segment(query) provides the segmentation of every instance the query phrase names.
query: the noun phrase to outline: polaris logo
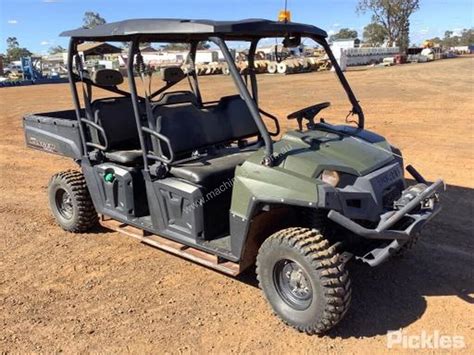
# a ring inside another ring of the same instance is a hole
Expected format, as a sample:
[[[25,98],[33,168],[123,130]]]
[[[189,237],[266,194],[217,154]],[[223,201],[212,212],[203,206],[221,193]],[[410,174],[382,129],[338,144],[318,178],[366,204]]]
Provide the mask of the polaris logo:
[[[389,185],[400,178],[401,177],[401,173],[400,169],[397,167],[385,173],[380,176],[375,177],[374,180],[375,184],[379,187],[383,187]]]
[[[34,137],[30,137],[28,143],[33,146],[44,150],[50,152],[56,153],[57,151],[56,147],[54,144],[38,140],[38,139]]]

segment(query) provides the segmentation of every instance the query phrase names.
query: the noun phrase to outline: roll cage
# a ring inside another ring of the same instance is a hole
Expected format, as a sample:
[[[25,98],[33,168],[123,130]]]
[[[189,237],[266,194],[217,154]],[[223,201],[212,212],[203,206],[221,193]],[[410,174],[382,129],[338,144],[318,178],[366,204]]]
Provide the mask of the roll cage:
[[[173,42],[190,44],[189,59],[191,66],[188,75],[191,87],[199,102],[202,102],[194,63],[199,41],[210,41],[219,47],[229,68],[230,74],[241,97],[245,102],[257,126],[265,146],[265,157],[261,164],[272,166],[273,148],[271,137],[261,117],[261,114],[276,119],[258,107],[258,88],[254,60],[257,47],[260,39],[272,37],[279,38],[308,37],[323,47],[329,58],[352,106],[351,114],[358,116],[358,128],[364,129],[364,113],[334,56],[326,39],[327,33],[314,26],[295,23],[285,23],[266,20],[245,20],[233,22],[225,21],[192,20],[143,19],[141,20],[130,20],[103,25],[92,29],[80,29],[64,32],[60,35],[70,37],[68,52],[68,75],[82,142],[84,155],[87,156],[88,146],[85,137],[85,124],[92,124],[82,117],[77,82],[81,82],[88,87],[83,89],[85,97],[91,94],[91,87],[95,86],[131,98],[144,160],[144,170],[149,172],[148,159],[153,158],[169,163],[170,159],[160,159],[160,157],[150,157],[147,152],[144,132],[153,135],[168,145],[167,138],[142,126],[139,102],[146,102],[168,89],[176,83],[168,84],[158,90],[143,97],[138,95],[135,77],[135,69],[140,52],[139,42]],[[129,44],[127,70],[130,93],[122,90],[115,86],[99,86],[79,72],[74,74],[74,67],[78,65],[78,51],[77,46],[86,41],[123,41]],[[227,40],[249,42],[248,69],[247,73],[250,85],[249,92],[248,82],[242,78],[226,43]]]

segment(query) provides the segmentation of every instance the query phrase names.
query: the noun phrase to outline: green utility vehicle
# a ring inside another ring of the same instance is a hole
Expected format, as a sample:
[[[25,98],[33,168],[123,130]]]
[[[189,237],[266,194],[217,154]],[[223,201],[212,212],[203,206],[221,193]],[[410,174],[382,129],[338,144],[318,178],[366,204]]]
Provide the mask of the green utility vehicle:
[[[255,264],[259,284],[275,313],[291,326],[310,334],[323,334],[339,322],[350,306],[351,286],[346,265],[351,258],[375,267],[413,243],[426,223],[439,212],[438,193],[445,186],[441,179],[429,185],[413,167],[406,168],[417,182],[409,186],[405,180],[402,154],[382,137],[364,129],[364,114],[329,47],[326,32],[311,25],[255,19],[231,22],[202,20],[140,19],[105,24],[92,29],[78,29],[62,33],[70,38],[68,67],[74,110],[27,115],[23,120],[28,147],[73,158],[80,170],[60,172],[52,177],[48,190],[51,209],[59,225],[67,231],[83,233],[98,223],[137,238],[141,241],[231,275],[236,275]],[[260,108],[254,62],[257,45],[262,38],[281,38],[285,47],[298,47],[302,38],[311,38],[325,50],[350,102],[355,124],[334,125],[315,117],[331,103],[318,103],[289,114],[287,118],[297,122],[299,129],[287,132],[279,140],[279,119]],[[219,50],[228,67],[238,93],[212,102],[203,102],[195,66],[197,48],[201,42],[209,42]],[[164,85],[153,92],[147,82],[152,76],[140,50],[140,43],[187,43],[189,47],[186,71],[180,66],[169,66],[159,72]],[[125,68],[128,85],[123,84],[125,71],[99,69],[92,72],[83,68],[85,59],[77,50],[79,43],[88,42],[129,42]],[[228,45],[232,41],[248,44],[248,70],[240,74]],[[113,93],[108,97],[92,99],[97,88]],[[189,81],[189,90],[173,90],[174,85]],[[268,131],[265,122],[275,127]]]

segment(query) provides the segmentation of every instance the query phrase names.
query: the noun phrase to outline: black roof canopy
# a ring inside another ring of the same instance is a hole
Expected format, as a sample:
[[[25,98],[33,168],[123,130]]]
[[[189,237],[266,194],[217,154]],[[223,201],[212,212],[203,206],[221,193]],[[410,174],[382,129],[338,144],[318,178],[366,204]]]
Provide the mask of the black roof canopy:
[[[236,21],[218,21],[191,19],[134,19],[104,24],[91,29],[81,28],[63,32],[60,36],[72,37],[85,40],[110,40],[129,40],[135,37],[151,40],[185,41],[191,39],[204,39],[214,35],[221,36],[227,39],[243,40],[264,37],[279,37],[299,35],[306,36],[327,37],[327,32],[315,26],[290,22],[286,23],[262,19],[247,19]]]

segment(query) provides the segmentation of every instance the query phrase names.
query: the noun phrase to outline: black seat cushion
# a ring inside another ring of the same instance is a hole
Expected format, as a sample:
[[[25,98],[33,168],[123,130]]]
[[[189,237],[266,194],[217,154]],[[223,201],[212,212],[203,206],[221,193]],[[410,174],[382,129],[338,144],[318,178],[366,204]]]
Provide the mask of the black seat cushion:
[[[133,164],[138,162],[141,161],[142,157],[142,150],[118,150],[116,151],[107,152],[106,151],[105,156],[108,160],[118,163],[125,164]]]
[[[175,156],[183,155],[195,150],[219,144],[226,143],[258,135],[259,132],[254,120],[245,102],[238,95],[221,98],[218,104],[211,108],[201,109],[190,103],[175,105],[156,106],[153,113],[156,120],[155,124],[151,128],[165,136],[170,140],[171,147]],[[167,146],[159,143],[161,149],[165,155],[168,155]],[[156,155],[160,155],[161,152],[157,151],[158,141],[153,146]]]
[[[140,148],[138,132],[131,99],[128,97],[118,97],[116,98],[109,98],[96,100],[92,105],[92,109],[94,113],[94,119],[105,131],[109,145],[108,148],[110,151],[119,150],[132,150]],[[93,142],[101,144],[98,133],[93,129],[91,129],[91,137]]]
[[[242,163],[254,152],[250,151],[240,152],[227,155],[221,155],[201,158],[201,159],[187,163],[171,166],[170,173],[174,176],[210,188],[216,187],[234,177],[236,166]]]
[[[108,98],[96,100],[92,105],[95,121],[98,124],[104,129],[108,143],[108,150],[103,153],[108,160],[118,163],[128,165],[137,163],[142,160],[142,153],[140,146],[137,127],[132,104],[131,99],[127,97],[119,97],[115,98]],[[99,144],[103,144],[97,130],[90,128],[90,135],[93,142]]]

